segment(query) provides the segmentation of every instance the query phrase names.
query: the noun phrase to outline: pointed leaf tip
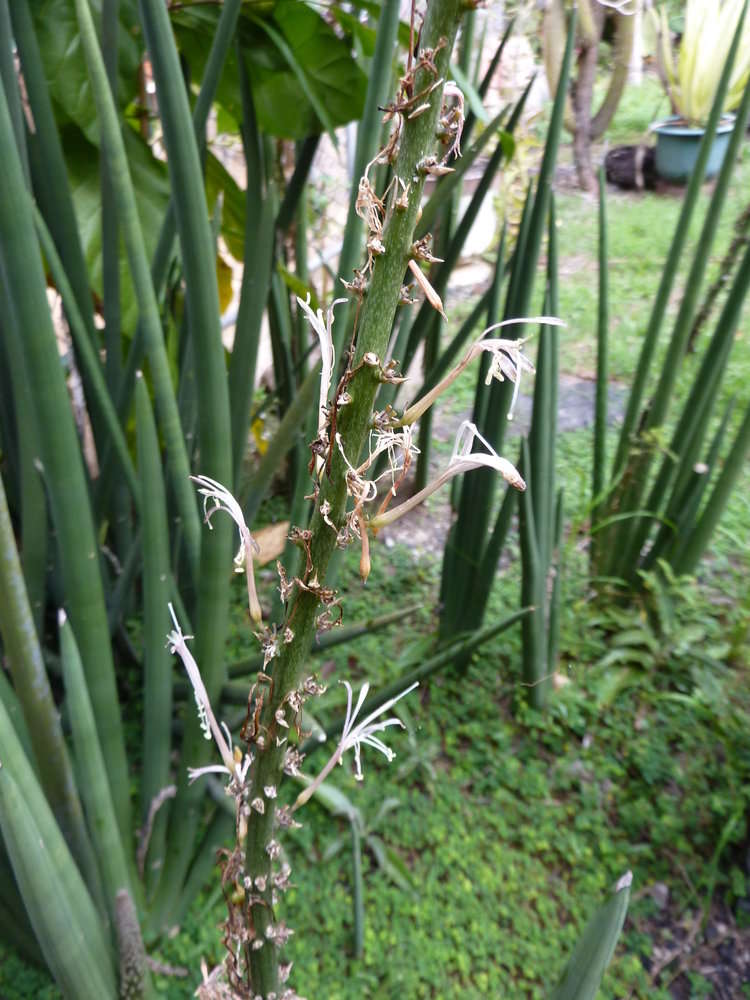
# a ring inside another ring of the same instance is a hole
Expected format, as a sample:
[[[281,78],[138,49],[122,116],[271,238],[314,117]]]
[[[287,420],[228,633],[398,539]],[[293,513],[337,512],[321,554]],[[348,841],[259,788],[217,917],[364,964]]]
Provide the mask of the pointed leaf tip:
[[[631,886],[633,878],[632,872],[629,870],[619,878],[615,886],[615,892],[617,893]]]

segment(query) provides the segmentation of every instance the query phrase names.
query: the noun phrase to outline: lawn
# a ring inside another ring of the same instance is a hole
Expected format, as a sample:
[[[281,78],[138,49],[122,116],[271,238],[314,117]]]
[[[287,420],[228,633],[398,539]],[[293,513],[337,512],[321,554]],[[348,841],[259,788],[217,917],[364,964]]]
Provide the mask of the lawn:
[[[402,716],[408,727],[388,740],[398,756],[390,765],[366,750],[362,785],[343,767],[332,778],[364,817],[364,957],[353,959],[352,842],[348,823],[313,801],[304,809],[303,827],[286,841],[295,887],[287,896],[283,913],[295,932],[288,949],[295,989],[311,1000],[353,1000],[357,998],[546,998],[588,915],[624,870],[634,871],[633,898],[624,934],[600,996],[662,1000],[672,997],[749,996],[727,970],[728,993],[717,992],[718,979],[705,971],[723,952],[700,950],[704,928],[717,949],[731,941],[730,971],[750,938],[750,885],[747,862],[750,789],[750,679],[747,666],[750,550],[750,474],[738,486],[697,580],[677,580],[668,588],[650,581],[655,601],[610,607],[594,600],[586,578],[591,432],[584,427],[560,434],[557,476],[566,493],[565,596],[560,658],[561,685],[543,718],[524,708],[517,627],[488,644],[463,674],[446,673],[406,699]],[[416,604],[420,610],[394,627],[325,652],[315,663],[330,685],[319,721],[337,718],[345,700],[337,678],[382,685],[432,648],[441,556],[394,541],[374,545],[372,574],[364,589],[357,575],[358,552],[348,551],[339,572],[346,623]],[[612,381],[628,383],[680,205],[678,192],[629,194],[611,191],[609,195]],[[561,262],[562,372],[587,381],[595,372],[597,201],[561,185],[557,200]],[[190,970],[188,977],[156,976],[157,990],[170,999],[193,996],[200,961],[220,962],[223,903],[216,878],[190,912],[180,933],[154,951],[156,961]],[[47,999],[58,995],[44,976],[0,947],[0,997]],[[653,88],[647,83],[641,93],[631,92],[617,116],[610,141],[637,140],[652,114]],[[517,533],[513,532],[492,596],[488,623],[518,607]],[[750,150],[746,147],[734,179],[708,282],[731,239],[732,221],[748,202]],[[746,336],[738,339],[725,390],[746,405],[750,352]],[[231,655],[256,651],[242,609],[242,587],[238,582]],[[476,373],[466,373],[456,384],[442,420],[470,410]],[[326,758],[320,751],[309,756],[305,771],[315,774]],[[695,239],[710,190],[707,186],[691,235]],[[264,572],[267,599],[276,575]],[[430,509],[446,517],[445,497]],[[297,793],[287,782],[284,799]]]

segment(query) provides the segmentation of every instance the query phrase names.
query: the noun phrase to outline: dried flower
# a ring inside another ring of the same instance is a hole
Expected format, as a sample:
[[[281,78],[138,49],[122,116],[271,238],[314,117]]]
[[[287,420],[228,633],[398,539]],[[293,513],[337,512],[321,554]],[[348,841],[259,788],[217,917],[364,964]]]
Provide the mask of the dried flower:
[[[186,639],[193,637],[183,635],[171,603],[168,606],[175,628],[166,636],[171,653],[177,653],[184,665],[193,689],[200,723],[205,738],[209,740],[213,737],[223,761],[224,765],[211,765],[199,768],[188,768],[189,783],[208,773],[225,773],[238,782],[240,786],[244,784],[252,759],[248,754],[243,758],[240,752],[231,749],[232,743],[229,731],[225,724],[219,725],[213,713],[209,699],[196,662],[186,644]]]
[[[403,426],[415,423],[435,401],[456,379],[470,363],[482,353],[489,351],[492,355],[491,376],[503,381],[506,377],[516,385],[509,415],[510,420],[518,393],[518,388],[522,371],[534,372],[534,367],[521,351],[524,341],[517,341],[494,338],[484,339],[487,333],[506,325],[536,323],[544,325],[565,326],[564,322],[553,316],[537,316],[504,320],[487,328],[480,339],[474,343],[459,364],[432,389],[404,412],[397,426]]]
[[[500,473],[506,481],[519,490],[525,490],[526,486],[522,477],[512,463],[497,454],[471,421],[463,421],[458,431],[452,457],[445,471],[423,489],[392,510],[380,512],[369,521],[368,526],[373,533],[394,522],[420,504],[439,488],[457,475],[481,467],[491,468]],[[476,438],[487,448],[486,452],[471,453]]]
[[[429,281],[416,260],[413,259],[409,261],[408,267],[414,277],[424,293],[426,298],[432,307],[445,319],[447,319],[441,298]]]
[[[332,326],[334,319],[334,307],[346,299],[335,299],[324,315],[322,310],[313,311],[310,305],[310,297],[309,292],[305,301],[297,296],[297,301],[300,307],[305,313],[313,329],[317,335],[320,343],[322,365],[319,400],[318,427],[318,436],[322,437],[325,433],[327,422],[327,402],[334,369],[335,355],[332,334]],[[322,467],[322,459],[319,455],[317,465],[319,472]]]
[[[204,513],[206,522],[211,529],[211,517],[218,511],[224,511],[231,517],[238,529],[240,545],[234,560],[236,571],[241,572],[245,569],[247,579],[248,601],[250,613],[254,622],[261,623],[262,613],[255,584],[253,562],[253,550],[259,553],[259,547],[252,537],[239,503],[226,487],[207,476],[192,476],[193,481],[200,485],[198,492],[204,497]]]

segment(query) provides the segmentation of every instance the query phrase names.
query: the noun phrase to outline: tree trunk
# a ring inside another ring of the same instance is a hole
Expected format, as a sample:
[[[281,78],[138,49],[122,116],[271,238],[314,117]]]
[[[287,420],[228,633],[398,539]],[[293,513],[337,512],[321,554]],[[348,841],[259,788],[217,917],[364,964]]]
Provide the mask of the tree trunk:
[[[596,186],[591,156],[591,110],[596,72],[599,42],[603,23],[603,9],[597,5],[594,15],[595,25],[595,32],[582,38],[578,59],[578,72],[573,91],[574,128],[573,147],[574,158],[580,187],[584,190],[591,191]]]

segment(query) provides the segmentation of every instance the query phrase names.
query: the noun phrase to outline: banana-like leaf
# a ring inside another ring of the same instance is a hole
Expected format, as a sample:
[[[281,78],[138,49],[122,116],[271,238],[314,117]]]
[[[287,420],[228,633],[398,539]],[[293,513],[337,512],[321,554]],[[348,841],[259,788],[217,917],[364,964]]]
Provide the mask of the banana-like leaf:
[[[618,881],[610,898],[594,914],[587,925],[574,951],[550,1000],[593,1000],[596,996],[605,971],[612,958],[625,918],[629,901],[632,873],[627,871]]]
[[[367,79],[353,58],[346,40],[340,38],[312,6],[291,0],[277,0],[267,16],[253,13],[254,5],[250,4],[240,17],[237,35],[241,54],[250,75],[259,125],[264,133],[281,137],[302,139],[325,128],[336,127],[359,117],[363,104]],[[194,79],[201,80],[206,57],[205,36],[213,34],[218,11],[208,6],[190,5],[175,9],[171,16],[180,50],[189,64]],[[217,89],[217,101],[238,123],[242,118],[237,54],[232,51],[227,59],[224,73]]]
[[[69,0],[43,0],[32,4],[35,31],[51,95],[62,120],[76,123],[91,142],[99,144],[99,132],[95,102],[82,51],[75,10]],[[120,0],[119,10],[117,94],[120,107],[125,108],[136,97],[139,87],[139,73],[142,51],[138,36],[137,5],[131,0]],[[92,8],[98,20],[101,15],[102,0],[92,0]]]
[[[61,139],[72,190],[73,202],[91,287],[99,298],[103,295],[101,207],[101,167],[99,150],[73,122],[61,128]],[[147,252],[151,258],[155,251],[162,221],[169,201],[169,185],[164,164],[156,159],[143,139],[131,127],[125,127],[122,133],[136,196],[136,204]],[[121,327],[126,336],[133,334],[138,314],[138,308],[126,257],[120,254],[119,273],[121,296]]]

